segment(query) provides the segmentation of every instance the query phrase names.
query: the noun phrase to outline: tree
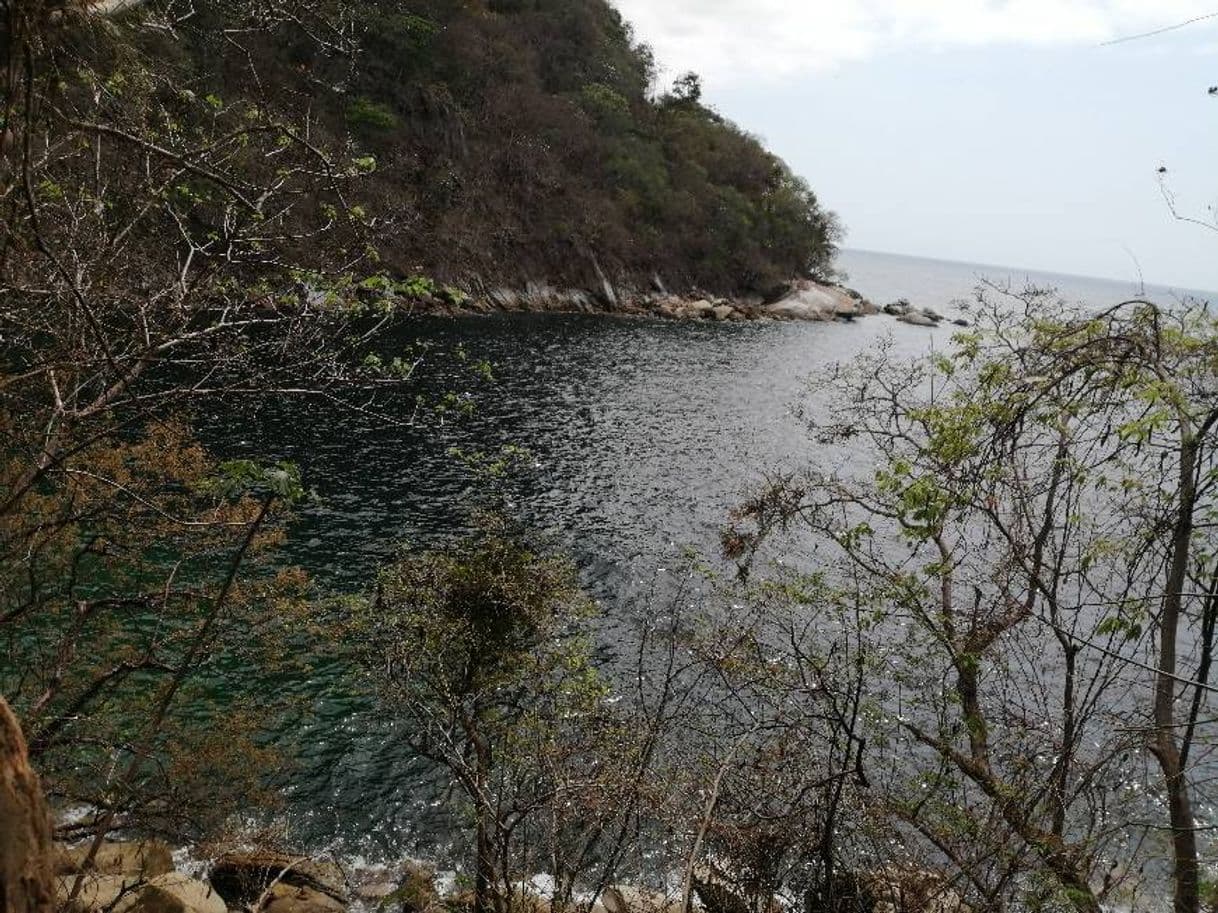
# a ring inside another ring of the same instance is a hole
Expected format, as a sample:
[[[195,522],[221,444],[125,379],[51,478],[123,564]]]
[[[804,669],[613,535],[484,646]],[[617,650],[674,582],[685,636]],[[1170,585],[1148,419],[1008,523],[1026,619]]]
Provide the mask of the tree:
[[[815,531],[826,558],[887,588],[888,621],[873,648],[887,651],[902,693],[876,687],[909,739],[920,796],[902,798],[896,780],[888,785],[893,810],[994,898],[1036,891],[1030,872],[1050,877],[1058,898],[1078,910],[1097,911],[1101,898],[1120,890],[1119,865],[1132,869],[1166,837],[1170,845],[1175,910],[1190,913],[1200,908],[1198,795],[1204,788],[1197,761],[1214,734],[1204,711],[1210,693],[1218,574],[1212,527],[1215,509],[1218,323],[1197,304],[1166,310],[1140,300],[1090,314],[1052,301],[1050,295],[1033,291],[983,306],[979,330],[957,335],[952,351],[901,367],[881,352],[837,376],[839,406],[832,421],[815,423],[819,439],[847,443],[877,462],[875,473],[851,471],[789,479],[748,504],[742,515],[750,521],[731,541],[742,555],[776,529],[795,522]],[[1142,784],[1129,763],[1140,749],[1153,758],[1160,776]],[[985,833],[994,841],[986,867],[967,851]],[[1152,789],[1153,803],[1136,803],[1141,786]]]
[[[185,52],[193,43],[283,41],[315,44],[320,55],[351,54],[342,3],[210,4],[205,14],[167,4],[76,9],[38,0],[5,3],[3,89],[5,139],[0,151],[0,317],[4,335],[0,374],[0,688],[24,723],[33,759],[51,796],[98,809],[73,835],[103,838],[110,827],[142,825],[183,839],[196,836],[257,785],[254,766],[227,763],[227,751],[256,760],[260,724],[249,700],[215,700],[221,657],[240,665],[272,661],[309,586],[302,575],[269,562],[291,508],[305,493],[294,467],[218,460],[195,441],[190,414],[217,400],[299,395],[340,403],[354,420],[405,421],[417,404],[401,405],[420,356],[377,349],[378,334],[396,315],[392,284],[377,275],[365,242],[371,219],[348,195],[376,165],[338,136],[315,130],[306,100],[275,97],[255,72],[224,89]]]
[[[610,731],[591,725],[609,722],[600,711],[605,688],[593,669],[581,627],[592,607],[580,593],[568,562],[532,551],[501,520],[487,519],[476,534],[448,549],[407,557],[381,574],[375,597],[352,618],[365,668],[372,675],[386,711],[404,722],[414,750],[445,768],[468,801],[473,823],[474,911],[503,911],[511,904],[516,875],[527,870],[516,857],[524,830],[535,826],[540,812],[566,808],[569,819],[591,810],[584,800],[606,784],[588,769],[600,764],[594,740]],[[563,862],[562,821],[551,818],[549,832],[535,835],[554,861],[556,881],[569,903],[574,871]]]

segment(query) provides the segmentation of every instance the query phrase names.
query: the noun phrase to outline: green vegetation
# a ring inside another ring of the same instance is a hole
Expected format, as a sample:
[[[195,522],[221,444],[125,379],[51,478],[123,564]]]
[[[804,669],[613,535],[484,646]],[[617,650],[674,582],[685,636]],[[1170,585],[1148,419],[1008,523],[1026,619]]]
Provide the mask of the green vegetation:
[[[1218,735],[1210,712],[1218,591],[1215,528],[1218,428],[1218,321],[1200,304],[1184,302],[1168,310],[1136,300],[1096,313],[1065,305],[1043,291],[981,302],[978,329],[958,336],[951,352],[900,365],[879,352],[837,378],[840,413],[817,430],[819,439],[865,449],[875,475],[814,471],[798,488],[783,486],[763,493],[742,512],[752,522],[724,537],[738,558],[789,522],[815,535],[826,567],[863,583],[887,619],[860,648],[891,675],[867,683],[868,695],[880,706],[900,705],[900,715],[876,728],[874,736],[900,746],[911,761],[871,792],[908,832],[909,846],[927,840],[970,882],[986,910],[1016,902],[1028,909],[1069,909],[1092,913],[1113,902],[1137,908],[1138,879],[1128,874],[1151,862],[1167,859],[1175,911],[1199,911],[1213,797],[1206,757]]]
[[[657,272],[674,289],[695,285],[721,294],[763,291],[796,276],[830,273],[839,228],[806,184],[755,139],[703,104],[697,78],[687,75],[669,91],[652,95],[656,72],[650,53],[605,0],[466,3],[459,0],[363,1],[350,8],[358,55],[336,55],[328,45],[291,36],[245,42],[275,111],[299,110],[307,98],[314,127],[340,138],[349,128],[358,153],[374,155],[378,166],[363,199],[378,219],[377,252],[399,274],[426,272],[454,285],[476,281],[518,286],[531,279],[597,288],[597,264],[612,279],[647,288]],[[215,29],[185,30],[186,46],[176,46],[174,81],[233,103],[252,87],[250,62]]]

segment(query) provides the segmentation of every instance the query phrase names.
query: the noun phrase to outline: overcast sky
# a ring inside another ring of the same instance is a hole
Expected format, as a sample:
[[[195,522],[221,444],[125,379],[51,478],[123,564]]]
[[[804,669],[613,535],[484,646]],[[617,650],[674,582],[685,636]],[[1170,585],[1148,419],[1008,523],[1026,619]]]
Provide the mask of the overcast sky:
[[[652,44],[668,79],[692,68],[703,75],[707,102],[764,140],[802,175],[846,224],[851,247],[1116,278],[1137,278],[1139,264],[1147,281],[1218,291],[1218,232],[1174,220],[1159,183],[1161,165],[1180,214],[1212,221],[1218,200],[1218,99],[1206,94],[1218,77],[1218,0],[615,0],[642,40]],[[1190,26],[1131,41],[1109,42],[1181,23],[1206,16]]]

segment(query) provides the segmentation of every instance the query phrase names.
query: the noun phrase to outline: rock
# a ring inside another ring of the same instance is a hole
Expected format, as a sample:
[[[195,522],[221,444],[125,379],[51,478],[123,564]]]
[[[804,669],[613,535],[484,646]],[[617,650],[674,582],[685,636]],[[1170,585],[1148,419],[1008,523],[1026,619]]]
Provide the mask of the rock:
[[[4,698],[0,696],[0,909],[7,913],[50,913],[54,902],[54,889],[49,861],[51,845],[51,819],[38,777],[29,762],[27,745],[17,720]]]
[[[156,876],[134,894],[130,906],[122,901],[114,913],[227,913],[226,903],[210,885],[176,872]],[[331,911],[319,911],[319,913],[331,913]]]
[[[955,326],[967,328],[971,326],[970,322],[966,319],[962,318],[957,318],[951,321]]]
[[[100,874],[143,876],[147,879],[174,871],[172,852],[169,846],[159,841],[143,841],[139,842],[108,842],[100,845],[89,869]],[[90,849],[90,841],[73,847],[57,846],[54,859],[55,875],[66,875],[80,872]]]
[[[526,310],[538,312],[552,311],[561,309],[563,298],[558,290],[548,284],[530,281],[526,285],[525,293],[522,297]]]
[[[603,298],[604,304],[611,310],[617,309],[618,301],[618,296],[614,287],[602,269],[595,255],[591,255],[591,260],[599,285],[598,291]]]
[[[513,291],[507,288],[493,288],[487,292],[487,299],[496,309],[507,311],[517,310],[520,306],[519,296]]]
[[[920,313],[926,317],[937,323],[943,320],[943,316],[930,307],[923,307]]]
[[[659,913],[682,913],[680,896],[672,896],[659,892],[631,886],[608,887],[602,894],[592,913]]]
[[[683,306],[679,299],[673,298],[669,298],[660,302],[657,308],[657,313],[661,316],[676,319],[680,318],[683,314]]]
[[[858,316],[860,312],[859,303],[839,287],[821,285],[810,280],[802,280],[793,284],[790,292],[784,297],[765,308],[766,312],[772,316],[819,321]]]
[[[715,305],[705,299],[700,299],[686,304],[684,309],[698,316],[704,316],[713,313]]]
[[[725,304],[714,307],[712,311],[714,318],[719,321],[723,321],[731,319],[736,313],[735,308],[729,305]]]
[[[117,908],[118,904],[134,894],[141,880],[139,876],[87,873],[82,876],[81,886],[75,898],[68,901],[78,875],[56,876],[55,881],[55,891],[57,899],[57,909],[65,913],[93,913]]]
[[[170,872],[146,879],[139,875],[84,873],[80,890],[70,903],[68,899],[78,874],[58,876],[56,890],[63,913],[228,913],[224,901],[209,885],[180,873]]]
[[[581,289],[572,289],[567,292],[568,307],[573,309],[582,313],[593,313],[596,309],[596,302],[594,296],[588,291]]]
[[[346,906],[329,895],[310,888],[278,882],[269,889],[269,897],[257,913],[344,913]]]
[[[904,299],[899,299],[898,301],[887,304],[882,309],[884,313],[893,316],[902,316],[912,311],[912,306],[908,300]]]
[[[921,313],[915,312],[911,312],[897,317],[898,321],[915,326],[926,327],[935,327],[939,324],[935,320]]]
[[[225,854],[216,861],[209,876],[210,883],[226,902],[233,906],[254,901],[277,879],[284,885],[309,888],[327,895],[341,903],[347,902],[346,881],[341,869],[336,864],[306,857],[268,851]]]

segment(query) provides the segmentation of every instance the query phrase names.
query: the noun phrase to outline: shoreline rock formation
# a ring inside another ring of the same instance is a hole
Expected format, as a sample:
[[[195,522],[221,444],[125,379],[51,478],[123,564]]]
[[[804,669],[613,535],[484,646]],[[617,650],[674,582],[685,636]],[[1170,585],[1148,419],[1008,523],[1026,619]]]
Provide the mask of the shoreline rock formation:
[[[856,291],[808,279],[797,280],[784,286],[772,300],[767,301],[759,296],[748,298],[723,298],[692,291],[685,294],[674,294],[667,291],[657,276],[651,290],[607,286],[606,291],[596,292],[578,288],[561,288],[542,282],[530,282],[522,289],[491,287],[478,292],[424,296],[411,302],[417,313],[435,316],[458,316],[501,313],[592,314],[647,317],[670,320],[732,322],[763,320],[791,320],[825,322],[853,319],[879,313],[879,309]]]
[[[0,696],[0,913],[51,913],[54,909],[51,866],[51,819],[37,775],[30,765],[24,736],[7,702]]]

